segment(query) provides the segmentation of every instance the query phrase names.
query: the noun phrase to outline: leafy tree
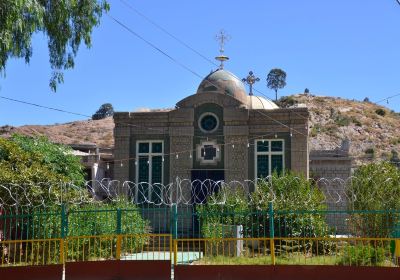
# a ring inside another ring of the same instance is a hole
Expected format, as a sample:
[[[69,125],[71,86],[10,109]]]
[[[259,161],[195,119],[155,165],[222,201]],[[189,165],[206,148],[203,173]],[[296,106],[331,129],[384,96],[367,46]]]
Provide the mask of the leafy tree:
[[[103,119],[107,117],[111,116],[114,114],[114,110],[112,104],[108,103],[104,103],[106,104],[101,105],[99,109],[97,110],[95,114],[92,115],[92,119],[95,120]]]
[[[281,69],[277,68],[275,68],[271,70],[267,76],[267,87],[274,90],[276,95],[276,100],[278,100],[277,94],[278,90],[279,89],[284,88],[286,85],[286,72]]]
[[[352,198],[352,202],[349,206],[351,210],[359,210],[358,214],[351,215],[350,220],[352,227],[353,234],[364,236],[379,236],[386,237],[390,236],[396,226],[399,226],[400,216],[398,210],[400,207],[400,170],[395,166],[389,162],[372,163],[359,167],[355,172],[348,190],[348,197]]]
[[[11,195],[19,200],[22,205],[39,205],[43,204],[48,205],[58,200],[61,190],[60,185],[64,183],[72,183],[76,185],[81,185],[84,181],[84,177],[79,158],[71,154],[71,149],[62,145],[52,144],[45,137],[33,138],[19,135],[15,135],[10,139],[0,138],[0,187],[0,204],[8,203],[7,199]],[[80,197],[82,194],[80,189],[72,189],[63,195],[67,197]],[[49,193],[50,186],[52,189],[51,196]],[[11,193],[6,190],[9,189]]]
[[[42,164],[49,167],[51,171],[61,176],[65,177],[66,181],[77,185],[85,183],[82,166],[80,162],[80,158],[72,154],[72,149],[64,145],[51,143],[47,138],[42,136],[33,138],[16,134],[12,136],[12,141],[19,145],[23,150],[29,153],[38,155],[41,159]]]
[[[38,32],[43,32],[48,38],[48,44],[50,60],[50,64],[53,71],[49,86],[54,91],[56,91],[57,84],[63,82],[63,70],[74,67],[74,60],[82,41],[87,47],[91,47],[91,36],[93,28],[99,24],[103,11],[109,11],[109,4],[104,0],[99,1],[95,0],[66,0],[62,1],[54,0],[19,1],[11,0],[1,0],[0,6],[0,73],[5,73],[6,64],[9,58],[24,58],[26,63],[29,63],[32,53],[32,35]]]

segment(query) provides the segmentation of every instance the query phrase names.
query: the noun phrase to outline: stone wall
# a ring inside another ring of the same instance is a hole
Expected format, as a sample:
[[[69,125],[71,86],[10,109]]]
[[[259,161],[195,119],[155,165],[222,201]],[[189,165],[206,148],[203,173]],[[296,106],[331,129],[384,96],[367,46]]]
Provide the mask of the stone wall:
[[[329,211],[343,211],[347,210],[348,206],[346,191],[349,181],[351,175],[352,161],[349,155],[349,142],[344,140],[340,148],[329,150],[314,150],[310,152],[310,169],[311,177],[318,182],[319,187],[326,197],[326,203]],[[337,233],[347,234],[347,223],[346,225],[347,214],[338,213],[327,214],[327,221],[330,226],[336,228]]]

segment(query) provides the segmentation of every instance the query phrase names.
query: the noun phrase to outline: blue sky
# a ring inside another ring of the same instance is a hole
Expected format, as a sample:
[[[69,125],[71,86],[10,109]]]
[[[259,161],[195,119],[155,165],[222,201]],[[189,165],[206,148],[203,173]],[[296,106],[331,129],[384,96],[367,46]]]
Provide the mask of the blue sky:
[[[224,49],[230,59],[225,68],[242,78],[251,70],[262,80],[254,87],[274,99],[274,93],[266,87],[265,78],[270,69],[277,67],[287,71],[287,86],[278,94],[287,95],[302,92],[308,87],[313,94],[335,96],[361,100],[368,96],[372,102],[400,93],[400,7],[395,0],[351,0],[323,1],[319,0],[241,1],[184,1],[124,0],[165,29],[210,59],[218,55],[218,45],[214,37],[222,28],[232,37]],[[65,72],[65,82],[59,86],[56,93],[52,93],[48,86],[51,71],[48,61],[47,38],[41,33],[36,34],[33,41],[33,56],[28,66],[21,60],[12,59],[8,63],[5,77],[0,77],[0,95],[92,116],[102,103],[112,103],[116,111],[130,111],[140,108],[171,108],[181,99],[196,92],[200,79],[132,35],[105,15],[100,26],[94,30],[91,50],[82,46],[76,59],[75,68]],[[186,48],[136,14],[119,0],[109,0],[111,7],[110,14],[177,60],[202,76],[206,76],[215,66]],[[86,118],[24,105],[1,99],[0,125],[47,124],[67,122]],[[382,104],[400,112],[400,95]]]

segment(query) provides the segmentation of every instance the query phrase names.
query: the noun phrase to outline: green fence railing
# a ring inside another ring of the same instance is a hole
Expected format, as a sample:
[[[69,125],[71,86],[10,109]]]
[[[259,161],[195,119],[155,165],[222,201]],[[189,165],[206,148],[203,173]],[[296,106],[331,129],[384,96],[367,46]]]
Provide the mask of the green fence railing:
[[[400,210],[381,210],[347,211],[320,210],[316,211],[302,210],[274,210],[271,202],[267,211],[226,211],[222,208],[211,211],[200,211],[194,207],[188,206],[132,207],[132,209],[117,208],[113,209],[99,208],[82,209],[78,207],[70,209],[64,206],[48,210],[40,209],[28,211],[0,211],[0,240],[12,240],[62,238],[72,236],[118,234],[134,234],[151,233],[156,234],[171,233],[174,238],[210,238],[239,237],[248,238],[291,237],[322,237],[339,235],[360,237],[383,238],[400,237]]]

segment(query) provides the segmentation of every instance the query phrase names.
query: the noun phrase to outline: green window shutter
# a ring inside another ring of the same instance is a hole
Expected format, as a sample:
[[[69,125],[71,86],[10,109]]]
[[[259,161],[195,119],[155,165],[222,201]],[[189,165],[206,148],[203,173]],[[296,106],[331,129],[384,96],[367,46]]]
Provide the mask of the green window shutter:
[[[152,184],[157,183],[161,184],[162,182],[162,156],[153,156],[152,159],[152,175],[151,173],[152,179]]]
[[[282,174],[283,168],[283,155],[272,155],[271,158],[271,172],[277,172],[278,174]]]
[[[147,156],[139,156],[138,167],[138,175],[137,173],[139,183],[144,182],[149,182],[149,163],[148,165],[149,157]]]
[[[271,141],[271,151],[274,152],[282,152],[283,150],[283,142],[281,141]]]
[[[269,150],[269,141],[265,140],[267,141],[257,141],[257,152],[268,152]]]
[[[162,173],[162,156],[153,156],[152,159],[152,175],[151,173],[152,179],[152,194],[151,194],[153,202],[158,203],[161,201],[161,193]]]
[[[149,150],[149,143],[139,143],[139,149],[138,149],[139,151],[137,152],[142,153],[147,153],[151,152]]]
[[[269,156],[267,155],[257,155],[257,178],[264,178],[268,176],[269,174]]]
[[[154,142],[156,143],[152,143],[152,151],[150,152],[155,153],[162,153],[163,151],[163,146],[161,142]]]

